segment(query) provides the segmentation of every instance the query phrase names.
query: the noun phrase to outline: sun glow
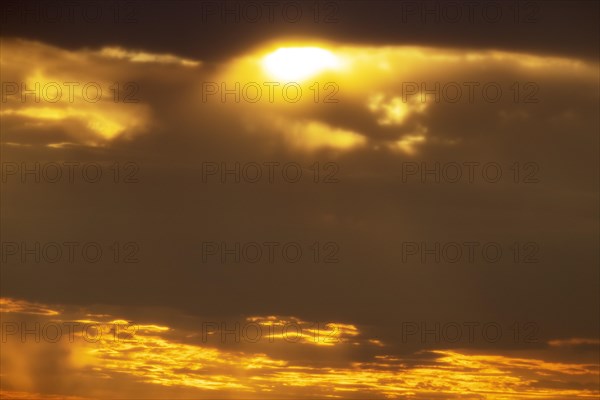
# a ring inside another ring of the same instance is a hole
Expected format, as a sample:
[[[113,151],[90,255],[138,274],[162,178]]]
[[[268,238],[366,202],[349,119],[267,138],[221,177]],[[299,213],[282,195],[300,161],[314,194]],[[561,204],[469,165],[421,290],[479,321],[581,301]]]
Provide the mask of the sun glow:
[[[340,66],[340,60],[332,52],[316,47],[290,47],[288,48],[280,48],[264,57],[263,62],[263,66],[270,75],[277,79],[287,81],[301,81],[325,70],[338,69]]]

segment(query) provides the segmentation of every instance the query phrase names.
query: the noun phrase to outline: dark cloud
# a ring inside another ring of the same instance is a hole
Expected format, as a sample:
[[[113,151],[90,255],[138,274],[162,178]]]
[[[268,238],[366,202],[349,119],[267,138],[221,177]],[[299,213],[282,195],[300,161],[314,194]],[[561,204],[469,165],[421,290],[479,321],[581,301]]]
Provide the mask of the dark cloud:
[[[497,368],[516,378],[512,393],[552,389],[565,399],[576,391],[594,391],[597,346],[598,312],[598,78],[597,2],[520,2],[523,12],[535,11],[536,22],[460,23],[403,22],[397,13],[420,2],[339,2],[339,23],[317,24],[307,18],[298,23],[201,23],[202,2],[180,2],[177,7],[158,2],[122,3],[121,13],[133,10],[137,22],[113,24],[114,6],[103,3],[108,21],[63,23],[18,21],[14,13],[46,4],[8,2],[2,40],[2,82],[58,81],[99,82],[111,95],[96,103],[19,101],[18,95],[2,102],[2,168],[79,162],[74,183],[69,183],[65,166],[60,183],[22,181],[17,174],[2,180],[2,296],[64,308],[63,318],[80,318],[83,310],[145,324],[171,327],[143,345],[168,341],[156,360],[137,347],[119,349],[119,354],[130,361],[143,353],[143,363],[102,364],[117,388],[146,395],[155,361],[178,387],[157,386],[165,397],[198,395],[179,379],[209,375],[217,382],[231,372],[243,383],[247,373],[219,363],[194,366],[183,360],[187,350],[200,352],[199,326],[206,321],[244,322],[251,316],[299,319],[306,322],[333,322],[355,327],[358,333],[344,346],[216,344],[210,346],[236,362],[251,362],[233,354],[265,354],[258,379],[293,380],[301,373],[314,380],[319,396],[334,384],[343,385],[346,368],[354,368],[348,388],[383,396],[373,388],[403,383],[385,374],[406,373],[407,379],[425,368],[451,369],[469,377],[478,368]],[[251,64],[272,40],[283,44],[290,35],[334,41],[328,47],[353,61],[351,72],[325,72],[317,80],[339,84],[339,103],[297,103],[202,100],[205,82],[243,82],[265,79]],[[65,376],[93,369],[68,362],[76,348],[38,348],[47,362],[28,364],[26,374],[35,384],[2,387],[7,390],[104,397],[115,392],[97,386],[98,370],[78,388]],[[402,102],[407,83],[432,85],[458,82],[494,83],[504,90],[500,102],[487,101],[478,90],[473,102],[413,98]],[[260,261],[221,262],[219,250],[203,263],[203,242],[231,247],[246,243],[278,242],[274,262]],[[475,262],[434,262],[431,254],[411,254],[403,261],[403,245],[478,242]],[[7,254],[7,242],[21,247],[78,241],[74,262],[21,261],[19,254]],[[272,185],[265,166],[259,183],[223,181],[219,174],[205,176],[206,168],[278,162]],[[464,178],[456,184],[440,172],[438,182],[406,168],[430,168],[460,165]],[[453,398],[453,386],[426,380],[416,386],[426,398]],[[110,87],[115,82],[136,84],[135,103],[114,102]],[[439,328],[461,325],[464,338],[456,342],[420,331]],[[485,242],[500,246],[504,255],[499,263],[486,260],[479,251]],[[78,252],[86,241],[102,248],[103,259],[92,263]],[[299,183],[289,183],[281,174],[282,165],[297,164],[303,173]],[[99,183],[89,183],[79,175],[84,164],[103,170]],[[302,248],[302,260],[292,263],[280,251],[285,242]],[[501,181],[492,184],[479,167],[492,163],[502,169]],[[484,337],[480,328],[493,323],[503,330],[498,341]],[[475,340],[467,341],[465,323],[477,326]],[[464,163],[478,162],[471,184]],[[34,358],[28,349],[12,350],[7,362],[22,354]],[[269,360],[287,360],[292,368],[270,366]],[[554,363],[572,364],[563,375]],[[383,374],[366,385],[373,370]],[[342,370],[339,380],[329,368]]]
[[[387,129],[367,107],[370,97],[381,89],[377,83],[358,93],[347,95],[329,115],[313,106],[299,110],[282,109],[277,115],[290,119],[314,119],[362,133],[368,145],[347,151],[322,148],[308,152],[288,145],[283,134],[269,124],[268,105],[199,102],[196,82],[217,79],[209,71],[179,67],[179,74],[163,76],[161,68],[144,71],[140,105],[151,110],[151,127],[134,139],[118,139],[99,148],[76,147],[55,148],[6,147],[5,160],[22,162],[72,160],[100,163],[106,175],[114,163],[136,162],[140,183],[116,185],[109,174],[98,184],[21,184],[13,177],[8,179],[4,203],[10,212],[3,227],[10,241],[97,241],[106,249],[115,241],[138,243],[140,264],[115,264],[108,261],[84,265],[6,265],[2,289],[7,295],[49,302],[166,305],[200,315],[296,315],[308,320],[331,320],[380,325],[382,337],[392,342],[398,339],[398,323],[415,320],[500,322],[508,327],[513,321],[534,320],[541,326],[541,337],[591,336],[597,327],[582,317],[594,311],[594,226],[590,222],[595,216],[594,180],[598,174],[577,160],[592,160],[595,141],[595,114],[584,86],[592,77],[588,66],[575,67],[583,73],[566,78],[550,66],[523,68],[511,57],[499,64],[482,60],[480,65],[445,68],[444,81],[498,82],[503,87],[535,77],[540,88],[539,103],[521,104],[505,98],[497,104],[478,99],[472,104],[427,101],[427,110]],[[420,264],[418,255],[402,264],[401,242],[499,242],[505,254],[502,263]],[[291,263],[280,257],[273,263],[221,265],[218,254],[202,264],[202,242],[227,243],[228,248],[242,242],[298,242],[305,254],[301,262]],[[299,163],[305,176],[297,182],[223,184],[213,175],[204,184],[202,171],[207,161],[228,164],[271,161]],[[500,183],[487,183],[478,174],[474,183],[422,184],[418,175],[402,177],[407,162],[432,166],[437,163],[491,162],[501,166],[505,177]],[[416,154],[398,153],[384,148],[390,139],[402,138],[404,126],[426,126],[427,143],[416,145]],[[514,242],[535,242],[542,261],[535,264],[515,264],[510,257]],[[336,162],[338,183],[312,183],[311,166],[315,163]],[[336,242],[338,264],[313,263],[311,244]],[[516,163],[535,162],[539,184],[514,183],[511,167]],[[420,66],[417,72],[404,74],[407,81],[442,79],[434,67]],[[45,126],[7,135],[7,141],[30,141],[48,133]],[[246,112],[260,122],[258,134],[248,133]],[[383,87],[390,98],[402,92],[401,82]],[[568,298],[551,296],[558,290],[571,293]],[[582,313],[555,312],[577,306]],[[75,209],[82,218],[68,218]],[[46,136],[48,144],[59,138]]]
[[[257,1],[255,9],[241,1],[131,1],[116,3],[97,1],[74,5],[66,1],[51,2],[43,1],[9,1],[4,3],[3,34],[45,41],[73,49],[118,44],[131,48],[141,48],[161,52],[173,52],[189,57],[211,60],[226,58],[275,36],[305,36],[359,44],[388,45],[393,44],[503,49],[579,56],[594,60],[598,58],[598,3],[591,1],[539,1],[511,2],[459,1],[448,4],[440,1],[333,1],[319,2],[316,10],[314,1]],[[260,13],[261,18],[255,18],[255,10]]]

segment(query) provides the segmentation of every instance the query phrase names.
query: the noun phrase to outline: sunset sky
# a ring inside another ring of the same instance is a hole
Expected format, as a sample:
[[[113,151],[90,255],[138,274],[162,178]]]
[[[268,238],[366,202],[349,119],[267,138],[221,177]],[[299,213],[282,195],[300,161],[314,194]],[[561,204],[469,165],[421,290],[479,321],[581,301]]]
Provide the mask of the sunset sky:
[[[596,1],[192,1],[7,1],[0,2],[0,165],[0,347],[0,399],[139,399],[315,400],[320,399],[600,399],[600,282],[599,257],[600,3]]]

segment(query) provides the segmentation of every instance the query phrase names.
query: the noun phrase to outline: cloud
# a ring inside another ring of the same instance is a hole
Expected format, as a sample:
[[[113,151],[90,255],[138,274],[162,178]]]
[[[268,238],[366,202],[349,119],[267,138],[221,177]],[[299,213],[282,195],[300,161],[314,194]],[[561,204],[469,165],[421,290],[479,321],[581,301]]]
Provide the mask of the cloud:
[[[120,47],[103,47],[98,53],[100,56],[108,58],[123,59],[136,63],[150,63],[173,64],[178,64],[182,66],[193,67],[199,66],[202,62],[183,58],[168,54],[156,54],[140,51],[129,51]]]
[[[189,344],[189,332],[158,325],[138,324],[106,313],[101,320],[88,318],[96,312],[53,306],[65,310],[60,316],[50,315],[35,320],[40,327],[41,340],[36,343],[16,339],[21,333],[3,333],[4,342],[8,338],[10,350],[3,354],[3,388],[5,396],[17,391],[49,393],[50,397],[67,393],[88,397],[115,395],[135,395],[137,387],[103,388],[106,380],[114,380],[121,376],[129,376],[143,386],[168,388],[173,387],[187,388],[185,393],[210,393],[219,397],[231,392],[247,396],[275,398],[285,392],[300,397],[311,397],[318,394],[340,397],[362,394],[378,398],[393,396],[420,398],[435,395],[447,398],[475,397],[493,394],[517,399],[538,396],[548,398],[596,396],[598,392],[595,386],[598,365],[574,364],[547,362],[540,359],[467,353],[456,351],[417,352],[407,357],[398,357],[387,354],[374,355],[370,360],[357,361],[347,358],[339,366],[311,365],[294,361],[295,347],[309,345],[315,330],[296,317],[260,316],[247,317],[245,324],[268,326],[273,335],[266,340],[267,344],[254,349],[257,342],[247,340],[241,350],[225,349],[223,340]],[[336,346],[371,346],[369,342],[353,342],[360,333],[356,327],[343,324],[336,324],[333,331],[340,340],[334,345],[317,346],[325,360],[335,357]],[[80,328],[49,345],[48,325],[85,323],[87,327],[109,327],[102,335],[99,330]],[[56,379],[55,374],[83,375],[87,371],[93,371],[84,381],[83,389],[66,383],[73,380]],[[302,340],[286,341],[280,329],[291,324],[309,335],[298,337]],[[28,315],[40,318],[39,313],[26,311],[31,307],[24,310],[3,309],[5,322]],[[209,331],[231,341],[235,335],[230,327],[227,332]],[[26,322],[31,339],[33,321]],[[33,362],[34,352],[44,355]],[[10,299],[4,299],[4,303],[18,303]]]
[[[215,110],[223,118],[238,120],[242,127],[238,135],[248,130],[281,137],[281,143],[305,151],[328,149],[343,151],[357,147],[386,149],[413,154],[420,148],[476,138],[467,132],[454,132],[458,114],[469,119],[475,103],[489,127],[519,123],[507,116],[519,114],[527,123],[544,118],[540,112],[558,106],[550,96],[557,81],[572,80],[572,86],[595,80],[595,67],[581,60],[492,51],[472,51],[410,47],[352,47],[331,45],[331,52],[344,61],[345,67],[338,71],[325,71],[302,83],[274,81],[261,65],[277,46],[260,48],[203,71],[199,62],[174,56],[127,50],[119,47],[107,47],[97,51],[68,51],[38,43],[4,39],[5,53],[11,55],[3,63],[8,79],[4,88],[5,106],[1,117],[12,125],[12,121],[19,120],[35,129],[47,129],[59,123],[70,141],[93,145],[105,144],[117,137],[133,137],[160,126],[167,114],[155,107],[162,100],[171,104],[192,101],[184,109],[214,121],[209,110]],[[154,63],[158,67],[145,72],[142,79],[126,81],[137,75],[137,62]],[[170,85],[172,71],[165,70],[166,65],[172,65],[187,83],[184,87]],[[21,134],[17,142],[10,134],[6,140],[19,143],[29,135]],[[36,102],[33,95],[22,92],[34,89],[42,101]],[[161,87],[160,100],[148,97]],[[541,100],[546,102],[543,108],[536,106]],[[65,141],[50,137],[57,144]],[[563,107],[562,112],[577,112]],[[50,63],[44,63],[49,56],[54,60]],[[65,82],[76,82],[74,88]]]
[[[295,103],[285,99],[280,84],[271,103],[260,60],[277,46],[256,47],[219,63],[182,64],[189,58],[121,47],[109,58],[99,50],[66,50],[45,44],[3,38],[3,80],[32,83],[97,82],[109,96],[95,103],[65,97],[54,103],[11,94],[2,105],[2,162],[31,168],[37,163],[96,163],[105,171],[102,182],[23,182],[22,174],[4,174],[2,185],[2,238],[13,243],[96,242],[106,250],[103,262],[22,262],[18,254],[3,264],[0,285],[8,308],[30,318],[53,318],[65,321],[133,321],[146,328],[139,332],[140,342],[57,344],[53,350],[14,347],[2,355],[11,376],[23,376],[2,390],[53,393],[104,398],[127,392],[143,397],[188,398],[214,392],[234,398],[238,390],[262,391],[259,397],[346,395],[409,398],[510,396],[526,395],[554,398],[597,395],[595,343],[576,344],[597,336],[598,326],[588,318],[597,311],[597,90],[597,64],[580,60],[503,52],[419,47],[328,44],[329,50],[348,61],[345,70],[322,72],[300,86],[304,97]],[[268,321],[272,316],[285,321],[328,322],[339,328],[345,341],[334,346],[316,345],[303,335],[300,343],[202,343],[202,321]],[[261,243],[273,241],[300,243],[305,255],[300,262],[221,263],[202,263],[202,243]],[[402,243],[471,242],[499,242],[505,254],[500,263],[421,263],[418,255],[402,263]],[[472,342],[402,341],[402,323],[465,323],[496,323],[503,328],[502,340],[492,343],[479,336]],[[515,242],[538,244],[541,263],[515,262]],[[115,242],[138,244],[138,263],[113,262]],[[266,167],[258,184],[243,178],[244,166],[278,162],[272,185]],[[514,341],[515,322],[536,322],[535,342]],[[458,184],[447,179],[450,167],[478,162],[472,183],[466,167]],[[115,180],[115,170],[131,162],[137,167],[135,185]],[[490,163],[502,166],[502,180],[493,184],[482,179],[482,166]],[[282,169],[293,162],[303,174],[296,184],[283,179]],[[323,243],[335,243],[337,263],[321,262],[331,249]],[[246,101],[256,88],[255,82],[263,91],[259,102]],[[111,88],[117,81],[124,90],[116,103]],[[206,163],[221,168],[204,181]],[[502,88],[502,98],[492,102],[496,87]],[[419,171],[407,176],[407,163]],[[138,103],[122,102],[130,94]],[[532,173],[538,183],[524,182]],[[56,374],[71,376],[72,384]],[[455,101],[457,87],[463,94]]]

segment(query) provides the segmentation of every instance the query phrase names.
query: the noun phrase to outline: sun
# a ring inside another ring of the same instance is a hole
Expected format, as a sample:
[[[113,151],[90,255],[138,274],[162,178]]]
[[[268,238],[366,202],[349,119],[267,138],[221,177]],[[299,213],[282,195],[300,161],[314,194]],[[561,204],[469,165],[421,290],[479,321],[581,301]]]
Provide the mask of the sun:
[[[332,52],[316,47],[287,47],[280,48],[264,57],[263,62],[264,69],[273,77],[279,80],[288,81],[301,81],[325,70],[338,69],[340,66],[340,60]]]

